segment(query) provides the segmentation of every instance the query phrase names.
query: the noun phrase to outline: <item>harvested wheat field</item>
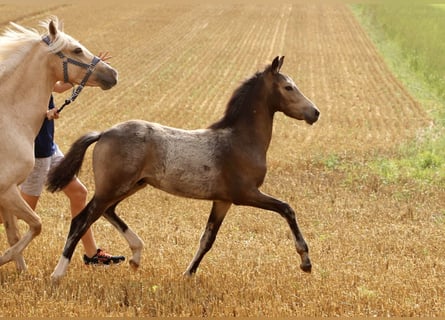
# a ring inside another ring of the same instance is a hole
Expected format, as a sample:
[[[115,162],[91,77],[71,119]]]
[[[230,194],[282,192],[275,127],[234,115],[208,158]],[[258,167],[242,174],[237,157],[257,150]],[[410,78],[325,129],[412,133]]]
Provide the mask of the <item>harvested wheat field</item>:
[[[141,267],[134,272],[127,263],[109,268],[83,266],[83,245],[77,247],[66,276],[57,287],[51,285],[50,276],[62,251],[70,223],[69,204],[64,194],[44,192],[37,208],[43,222],[43,231],[24,252],[29,271],[18,275],[13,262],[0,267],[0,316],[40,317],[83,316],[440,316],[445,316],[445,248],[443,244],[445,227],[445,193],[440,188],[410,180],[388,182],[372,172],[368,164],[377,157],[396,156],[399,145],[418,138],[431,121],[426,111],[407,92],[390,72],[347,5],[341,3],[304,0],[286,1],[117,1],[60,2],[44,0],[39,2],[0,4],[0,27],[3,32],[10,20],[32,28],[51,14],[64,20],[66,31],[95,53],[106,50],[113,54],[112,64],[119,72],[119,84],[108,92],[93,87],[85,89],[75,103],[65,109],[56,124],[56,141],[65,153],[75,139],[88,131],[105,129],[118,122],[137,118],[185,129],[205,128],[221,117],[233,90],[280,54],[286,56],[282,71],[292,77],[300,88],[321,110],[320,120],[312,126],[277,113],[275,117],[273,138],[268,154],[268,171],[262,191],[288,202],[296,211],[300,227],[309,245],[313,268],[311,275],[302,272],[288,225],[278,214],[248,207],[232,206],[223,224],[212,249],[204,258],[196,275],[190,279],[181,276],[196,251],[212,202],[179,198],[148,187],[123,202],[116,211],[145,242]],[[98,244],[110,252],[131,256],[127,243],[107,221],[100,219],[93,227]],[[90,151],[79,176],[93,195],[94,188]],[[8,248],[4,230],[0,225],[0,252]],[[59,105],[67,97],[59,94],[55,97]]]

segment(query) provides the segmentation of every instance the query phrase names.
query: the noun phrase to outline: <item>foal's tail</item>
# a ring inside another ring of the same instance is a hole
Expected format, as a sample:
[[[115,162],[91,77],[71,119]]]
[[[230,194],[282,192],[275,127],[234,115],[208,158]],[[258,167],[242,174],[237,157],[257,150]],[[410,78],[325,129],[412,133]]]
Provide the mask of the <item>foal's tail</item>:
[[[82,165],[87,148],[93,143],[99,140],[102,134],[101,132],[90,132],[79,138],[74,142],[62,161],[48,173],[47,188],[49,192],[55,192],[64,189],[78,173]]]

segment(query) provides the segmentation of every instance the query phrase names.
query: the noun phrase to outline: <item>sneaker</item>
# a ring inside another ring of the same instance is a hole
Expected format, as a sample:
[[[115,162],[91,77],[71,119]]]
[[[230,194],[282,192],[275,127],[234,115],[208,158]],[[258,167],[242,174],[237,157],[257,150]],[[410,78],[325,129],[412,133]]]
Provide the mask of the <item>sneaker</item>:
[[[83,258],[85,265],[107,265],[118,264],[124,261],[126,257],[122,256],[113,256],[107,253],[101,249],[97,249],[97,253],[94,256],[90,258],[86,255],[85,254]]]

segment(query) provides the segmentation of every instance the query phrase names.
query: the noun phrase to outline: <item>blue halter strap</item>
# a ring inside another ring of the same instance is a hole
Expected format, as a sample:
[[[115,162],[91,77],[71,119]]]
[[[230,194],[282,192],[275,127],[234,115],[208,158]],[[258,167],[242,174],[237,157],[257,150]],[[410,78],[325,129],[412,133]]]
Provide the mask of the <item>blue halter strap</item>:
[[[78,66],[82,68],[87,69],[86,73],[80,84],[79,84],[75,90],[73,84],[73,90],[72,94],[70,98],[65,100],[64,104],[56,111],[59,113],[63,110],[63,108],[75,100],[82,90],[86,84],[89,78],[94,71],[96,66],[101,60],[98,56],[94,56],[90,64],[84,63],[65,56],[61,51],[54,53],[63,60],[63,64],[64,82],[69,82],[68,69],[68,63]],[[42,37],[42,41],[49,45],[51,44],[51,40],[49,36]]]

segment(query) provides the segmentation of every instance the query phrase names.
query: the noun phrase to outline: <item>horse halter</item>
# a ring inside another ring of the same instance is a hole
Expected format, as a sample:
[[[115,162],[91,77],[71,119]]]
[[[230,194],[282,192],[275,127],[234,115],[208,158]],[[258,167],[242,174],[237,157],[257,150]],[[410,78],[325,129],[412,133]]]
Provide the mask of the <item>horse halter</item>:
[[[56,111],[59,113],[63,110],[63,108],[75,100],[82,90],[86,84],[89,78],[94,71],[96,66],[101,60],[98,56],[94,56],[90,64],[87,64],[80,61],[75,60],[65,56],[61,51],[54,53],[63,60],[63,64],[64,82],[69,82],[68,71],[68,63],[70,63],[83,68],[87,70],[85,75],[81,82],[75,90],[73,84],[73,90],[72,94],[70,98],[65,100],[64,104]],[[41,39],[49,46],[51,42],[50,36],[46,36]]]

